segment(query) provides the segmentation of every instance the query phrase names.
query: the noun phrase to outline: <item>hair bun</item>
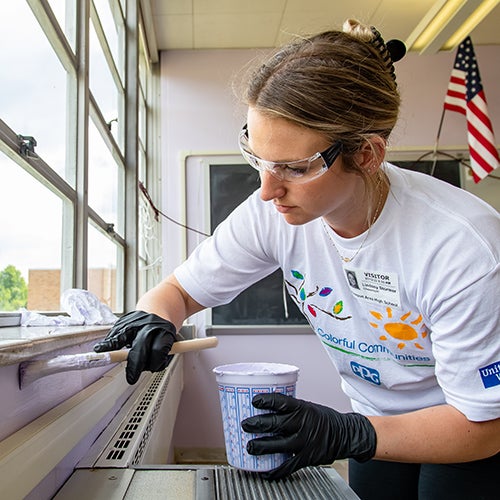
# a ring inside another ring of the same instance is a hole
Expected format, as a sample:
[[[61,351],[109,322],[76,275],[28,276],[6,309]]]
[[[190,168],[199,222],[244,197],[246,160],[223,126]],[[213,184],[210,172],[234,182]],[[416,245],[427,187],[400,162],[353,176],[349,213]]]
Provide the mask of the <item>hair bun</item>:
[[[400,60],[405,56],[406,52],[406,46],[401,40],[395,39],[387,41],[386,46],[389,53],[393,62],[396,62]]]

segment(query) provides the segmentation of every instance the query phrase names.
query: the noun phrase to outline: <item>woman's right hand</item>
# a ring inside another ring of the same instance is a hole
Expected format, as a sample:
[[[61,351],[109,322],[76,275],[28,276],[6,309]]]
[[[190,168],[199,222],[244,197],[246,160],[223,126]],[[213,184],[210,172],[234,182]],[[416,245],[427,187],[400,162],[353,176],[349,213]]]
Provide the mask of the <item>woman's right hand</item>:
[[[132,311],[119,318],[105,338],[94,346],[94,351],[99,352],[118,350],[124,347],[130,347],[126,369],[126,378],[128,383],[132,385],[136,383],[143,371],[147,370],[153,372],[162,371],[166,366],[168,361],[167,357],[173,344],[176,340],[176,329],[173,323],[160,317],[155,314],[142,311]]]

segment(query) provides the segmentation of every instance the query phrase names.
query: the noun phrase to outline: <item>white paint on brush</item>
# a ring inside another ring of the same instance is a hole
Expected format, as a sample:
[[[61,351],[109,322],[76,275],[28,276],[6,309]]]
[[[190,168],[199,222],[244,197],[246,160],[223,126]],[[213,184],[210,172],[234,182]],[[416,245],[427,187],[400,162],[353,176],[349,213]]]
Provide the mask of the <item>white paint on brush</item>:
[[[106,366],[111,364],[111,356],[109,352],[99,353],[94,353],[90,352],[88,353],[73,355],[62,355],[49,360],[30,361],[19,364],[19,384],[21,389],[37,379],[43,377],[56,373],[67,371],[80,370],[97,367]]]

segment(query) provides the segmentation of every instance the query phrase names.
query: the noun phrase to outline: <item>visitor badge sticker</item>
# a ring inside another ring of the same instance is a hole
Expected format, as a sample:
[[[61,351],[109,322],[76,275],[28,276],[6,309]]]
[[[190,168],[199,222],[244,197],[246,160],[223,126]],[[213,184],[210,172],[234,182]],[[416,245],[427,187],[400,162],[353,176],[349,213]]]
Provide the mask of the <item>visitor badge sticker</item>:
[[[351,292],[356,298],[377,304],[398,308],[400,308],[400,296],[398,280],[398,274],[391,272],[370,271],[356,268],[344,268],[345,273]]]

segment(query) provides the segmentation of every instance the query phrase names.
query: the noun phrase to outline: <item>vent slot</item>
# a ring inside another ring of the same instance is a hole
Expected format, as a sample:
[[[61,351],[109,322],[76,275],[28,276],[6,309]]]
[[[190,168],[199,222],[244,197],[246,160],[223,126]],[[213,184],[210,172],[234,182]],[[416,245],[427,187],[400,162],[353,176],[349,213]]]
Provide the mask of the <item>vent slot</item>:
[[[119,460],[123,457],[124,451],[114,450],[112,450],[108,453],[107,460]]]

